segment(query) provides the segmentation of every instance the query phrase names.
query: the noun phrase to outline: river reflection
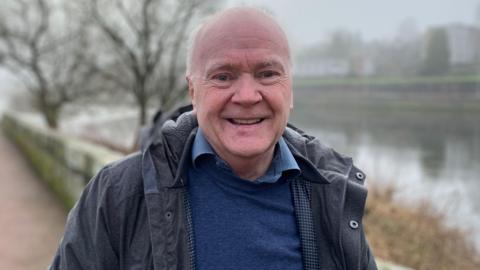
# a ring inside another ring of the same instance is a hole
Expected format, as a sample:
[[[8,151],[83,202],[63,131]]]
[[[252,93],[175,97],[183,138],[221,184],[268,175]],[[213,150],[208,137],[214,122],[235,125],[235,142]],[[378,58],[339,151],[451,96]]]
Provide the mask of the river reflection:
[[[292,117],[292,121],[338,151],[353,157],[357,165],[364,170],[372,184],[392,183],[398,187],[398,199],[406,203],[414,203],[425,198],[432,201],[438,210],[446,213],[450,223],[473,231],[480,226],[480,110],[462,110],[455,107],[448,108],[444,106],[440,109],[432,103],[422,106],[398,106],[398,101],[389,100],[373,102],[370,98],[367,102],[309,93],[304,95],[296,93],[295,107]],[[474,232],[477,246],[480,247],[480,232]]]

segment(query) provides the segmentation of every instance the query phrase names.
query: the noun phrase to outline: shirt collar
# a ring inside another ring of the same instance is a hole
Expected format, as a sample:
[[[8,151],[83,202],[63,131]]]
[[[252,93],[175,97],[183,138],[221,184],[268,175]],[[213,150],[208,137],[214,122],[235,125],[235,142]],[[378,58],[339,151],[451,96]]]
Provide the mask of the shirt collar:
[[[270,165],[266,173],[255,181],[261,183],[273,183],[280,179],[284,174],[288,174],[289,177],[294,177],[299,175],[301,171],[293,155],[287,145],[284,139],[281,136],[275,148],[274,156]]]
[[[301,171],[294,157],[283,138],[281,137],[276,145],[273,159],[266,173],[255,181],[257,183],[273,183],[280,179],[285,173],[292,177],[299,175]],[[201,128],[198,128],[194,141],[192,149],[192,157],[193,165],[197,168],[200,156],[214,156],[216,159],[221,160],[219,156],[215,153],[213,149],[206,139]]]
[[[216,156],[215,152],[206,139],[201,128],[198,128],[193,144],[191,154],[192,152],[192,159],[194,166],[197,166],[197,161],[200,156],[205,155],[212,155]]]

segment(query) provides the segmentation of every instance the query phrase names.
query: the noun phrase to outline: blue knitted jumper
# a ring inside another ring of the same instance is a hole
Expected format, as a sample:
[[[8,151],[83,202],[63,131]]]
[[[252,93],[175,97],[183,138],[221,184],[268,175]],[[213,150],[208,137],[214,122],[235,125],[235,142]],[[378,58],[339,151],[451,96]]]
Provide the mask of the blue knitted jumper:
[[[289,181],[300,174],[300,169],[283,139],[276,145],[273,161],[265,175],[255,181],[242,179],[235,175],[229,166],[217,156],[199,129],[195,139],[192,151],[192,164],[188,170],[189,180],[188,190],[192,213],[193,228],[197,270],[256,269],[266,270],[271,269],[303,269],[300,239],[296,223]]]

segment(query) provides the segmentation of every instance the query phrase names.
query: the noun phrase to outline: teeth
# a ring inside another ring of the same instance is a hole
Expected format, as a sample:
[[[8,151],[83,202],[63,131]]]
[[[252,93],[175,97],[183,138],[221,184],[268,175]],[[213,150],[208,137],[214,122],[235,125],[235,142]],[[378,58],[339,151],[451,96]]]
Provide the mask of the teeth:
[[[263,120],[260,118],[256,118],[258,119],[231,119],[233,123],[242,125],[246,125],[255,124],[260,122]]]

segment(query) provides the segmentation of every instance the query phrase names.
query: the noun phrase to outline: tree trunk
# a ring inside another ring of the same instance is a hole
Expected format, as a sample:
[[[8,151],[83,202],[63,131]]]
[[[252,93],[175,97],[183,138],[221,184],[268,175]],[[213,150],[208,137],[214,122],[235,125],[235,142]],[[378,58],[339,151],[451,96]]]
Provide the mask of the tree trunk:
[[[138,94],[137,99],[139,126],[137,126],[134,135],[134,140],[131,147],[130,148],[130,152],[133,152],[139,150],[140,145],[140,141],[139,141],[141,136],[140,134],[142,127],[144,127],[147,123],[147,113],[148,99],[143,95],[139,95]]]
[[[146,94],[145,85],[143,82],[139,87],[140,90],[138,91],[136,96],[137,104],[139,111],[139,128],[140,128],[146,124],[147,120],[147,114],[148,98]]]
[[[48,127],[55,130],[58,128],[59,117],[61,106],[57,104],[49,104],[46,100],[41,97],[40,97],[37,104],[38,104],[38,108],[42,115]]]
[[[45,106],[42,112],[45,120],[49,128],[56,130],[58,128],[59,108],[56,106]]]
[[[143,104],[139,104],[139,123],[140,127],[144,126],[146,123],[147,118],[147,114],[146,110],[147,110],[146,106],[146,102],[143,102]]]

